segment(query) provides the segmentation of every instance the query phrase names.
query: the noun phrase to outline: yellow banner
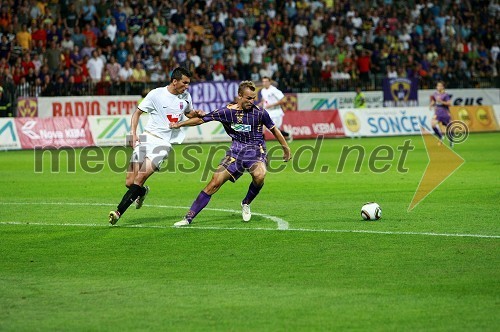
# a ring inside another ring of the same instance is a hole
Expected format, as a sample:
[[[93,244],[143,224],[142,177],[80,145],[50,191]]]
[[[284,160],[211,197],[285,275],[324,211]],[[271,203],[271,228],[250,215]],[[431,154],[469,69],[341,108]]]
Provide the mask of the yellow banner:
[[[459,120],[465,123],[471,132],[493,131],[500,130],[495,118],[492,107],[490,106],[450,106],[451,116],[453,120]]]

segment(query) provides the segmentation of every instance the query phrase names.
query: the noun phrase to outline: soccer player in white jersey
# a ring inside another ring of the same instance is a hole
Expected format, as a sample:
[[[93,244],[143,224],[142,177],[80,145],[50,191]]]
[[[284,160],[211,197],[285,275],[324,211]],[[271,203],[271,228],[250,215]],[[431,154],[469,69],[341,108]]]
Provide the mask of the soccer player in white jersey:
[[[149,187],[143,185],[154,172],[159,170],[163,161],[167,158],[171,148],[171,144],[179,144],[183,141],[185,134],[179,129],[171,129],[168,124],[178,122],[185,116],[189,118],[205,115],[202,111],[196,111],[192,109],[192,101],[191,96],[187,89],[190,83],[191,74],[186,68],[178,67],[171,73],[171,83],[167,86],[151,90],[140,103],[131,120],[131,145],[134,149],[127,171],[126,184],[128,190],[123,197],[116,210],[110,211],[109,216],[109,222],[114,225],[132,203],[136,201],[136,208],[141,208],[145,198],[149,191]],[[149,119],[142,136],[136,135],[140,116],[144,113],[149,113]]]
[[[261,100],[259,106],[263,107],[269,114],[272,120],[285,138],[289,141],[293,140],[292,139],[292,134],[281,130],[283,121],[284,113],[282,106],[285,102],[285,96],[281,90],[271,84],[271,78],[264,76],[262,79],[262,83],[263,87],[260,91],[261,95]]]

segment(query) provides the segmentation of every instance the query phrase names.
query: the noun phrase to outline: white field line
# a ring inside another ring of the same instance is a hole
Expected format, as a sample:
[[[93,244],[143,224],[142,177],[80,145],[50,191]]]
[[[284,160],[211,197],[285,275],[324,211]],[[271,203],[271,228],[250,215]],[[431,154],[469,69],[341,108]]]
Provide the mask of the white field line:
[[[0,202],[0,205],[48,205],[71,206],[116,206],[116,204],[102,203],[67,202]],[[281,218],[275,216],[259,213],[252,212],[252,215],[256,216],[260,216],[264,218],[272,221],[276,223],[278,230],[286,230],[290,228],[288,222]],[[180,209],[188,210],[191,207],[181,206],[157,205],[150,205],[146,204],[143,206],[147,206],[157,208]],[[204,210],[220,212],[234,213],[238,214],[241,213],[241,210],[224,209],[216,208],[204,208]]]
[[[370,234],[393,235],[437,236],[440,237],[460,237],[483,238],[500,239],[500,235],[471,234],[449,233],[419,232],[386,231],[366,230],[352,230],[328,229],[288,228],[288,223],[280,218],[263,214],[252,213],[269,219],[274,218],[282,220],[286,223],[287,228],[280,228],[279,223],[277,228],[258,227],[254,228],[228,227],[202,226],[191,225],[183,228],[184,229],[219,230],[227,231],[228,230],[251,231],[274,231],[279,230],[297,232],[311,232],[334,233],[355,233]],[[116,226],[111,226],[107,224],[85,223],[55,223],[33,222],[26,222],[12,221],[10,222],[0,222],[0,225],[51,226],[68,227],[81,227],[112,228],[110,227],[131,228],[160,229],[170,229],[177,228],[173,226],[151,225],[134,225],[128,224]],[[108,206],[114,206],[113,204],[103,203],[65,203],[61,202],[21,203],[0,202],[0,205],[63,205]],[[187,209],[188,207],[157,205],[149,205],[150,207]],[[226,209],[207,209],[208,210],[234,213],[238,213],[241,211]]]

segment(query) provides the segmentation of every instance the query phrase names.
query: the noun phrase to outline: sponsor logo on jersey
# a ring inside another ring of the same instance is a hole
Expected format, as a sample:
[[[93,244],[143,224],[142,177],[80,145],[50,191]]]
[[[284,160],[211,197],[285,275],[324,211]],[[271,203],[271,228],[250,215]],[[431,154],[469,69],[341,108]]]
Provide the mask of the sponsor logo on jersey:
[[[181,117],[181,114],[168,114],[167,117],[170,122],[175,123],[179,121]]]
[[[232,123],[231,126],[232,129],[238,132],[250,132],[251,130],[251,125],[245,124],[238,124]]]

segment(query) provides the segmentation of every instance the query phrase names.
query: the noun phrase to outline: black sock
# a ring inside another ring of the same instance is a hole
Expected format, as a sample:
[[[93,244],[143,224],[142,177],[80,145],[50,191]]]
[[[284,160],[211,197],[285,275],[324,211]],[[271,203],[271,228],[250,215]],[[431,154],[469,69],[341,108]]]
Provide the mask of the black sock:
[[[142,186],[141,188],[140,186],[139,196],[144,196],[146,194],[146,190],[144,186]],[[129,189],[132,187],[130,186],[125,186]]]
[[[283,131],[280,130],[282,135],[285,137],[289,137],[291,135],[287,132]]]
[[[135,200],[139,197],[141,192],[146,191],[141,186],[134,184],[133,185],[132,184],[127,192],[126,192],[117,208],[117,211],[122,215]]]
[[[439,127],[439,125],[435,125],[437,126],[432,127],[434,132],[439,139],[442,139],[443,137],[441,131]]]

